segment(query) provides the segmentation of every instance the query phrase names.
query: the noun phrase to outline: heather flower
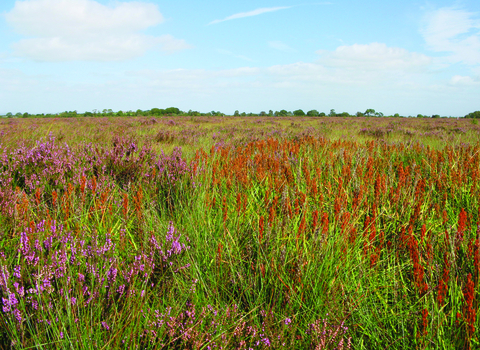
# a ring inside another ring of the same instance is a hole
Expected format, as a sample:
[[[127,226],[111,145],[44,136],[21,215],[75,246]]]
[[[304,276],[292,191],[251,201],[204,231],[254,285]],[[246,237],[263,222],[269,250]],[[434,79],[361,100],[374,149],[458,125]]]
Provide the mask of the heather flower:
[[[14,269],[13,275],[17,278],[21,279],[19,278],[23,277],[21,275],[21,267],[20,265],[16,265]]]

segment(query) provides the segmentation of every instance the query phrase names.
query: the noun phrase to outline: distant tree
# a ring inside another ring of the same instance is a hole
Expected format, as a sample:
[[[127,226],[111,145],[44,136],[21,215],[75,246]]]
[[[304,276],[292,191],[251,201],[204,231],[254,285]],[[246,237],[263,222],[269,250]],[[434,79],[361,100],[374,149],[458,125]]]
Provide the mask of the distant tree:
[[[356,113],[357,118],[358,117],[363,117],[364,115],[365,114],[359,111]]]
[[[480,111],[477,111],[470,113],[465,116],[465,118],[480,118]]]
[[[319,114],[319,112],[318,111],[314,109],[315,110],[311,110],[307,112],[307,116],[318,116]]]
[[[432,115],[432,118],[440,118],[440,115],[436,114]]]
[[[385,115],[381,112],[376,112],[375,115],[377,117],[382,117]]]
[[[189,110],[187,114],[190,116],[200,116],[201,114],[201,113],[197,111]]]
[[[424,118],[424,115],[421,114],[417,114],[417,118]]]
[[[148,114],[152,115],[153,116],[160,116],[166,114],[166,111],[163,109],[156,108],[152,108],[149,112]]]
[[[10,112],[9,112],[5,115],[9,118],[12,118],[13,116],[14,115]]]
[[[240,115],[243,117],[247,116],[246,115],[246,112],[242,112]]]
[[[293,115],[298,116],[305,116],[305,112],[301,109],[299,109],[294,111],[293,110]]]
[[[342,117],[350,117],[350,114],[347,112],[343,112],[339,114],[337,114],[337,116]]]
[[[288,111],[287,111],[283,109],[277,112],[275,112],[275,115],[283,117],[286,116],[288,116]]]
[[[84,117],[90,117],[95,115],[91,112],[86,111],[84,114]]]
[[[137,110],[135,113],[137,116],[143,115],[144,114],[142,110],[138,109]]]
[[[364,115],[368,117],[368,116],[372,116],[376,114],[374,113],[376,113],[374,109],[367,109],[364,113]]]
[[[29,113],[25,112],[22,116],[24,118],[28,118],[30,116]]]
[[[238,116],[236,117],[240,116],[240,114],[238,110],[235,110],[234,115],[234,116]]]
[[[121,111],[119,111],[115,114],[118,116],[123,116],[126,114],[124,112],[120,110]]]
[[[273,116],[274,114],[273,110],[269,110],[268,114],[269,116]]]
[[[165,109],[165,114],[172,114],[176,115],[181,114],[181,112],[178,108],[174,107],[170,107]]]
[[[324,112],[320,112],[319,116],[321,117],[325,117],[326,115],[326,113]]]
[[[261,111],[259,115],[260,116],[265,117],[263,116],[267,116],[267,113],[265,111]]]
[[[395,113],[393,117],[397,117],[396,118],[400,117],[399,113]]]
[[[336,115],[335,109],[331,109],[329,115],[331,117],[337,116]]]

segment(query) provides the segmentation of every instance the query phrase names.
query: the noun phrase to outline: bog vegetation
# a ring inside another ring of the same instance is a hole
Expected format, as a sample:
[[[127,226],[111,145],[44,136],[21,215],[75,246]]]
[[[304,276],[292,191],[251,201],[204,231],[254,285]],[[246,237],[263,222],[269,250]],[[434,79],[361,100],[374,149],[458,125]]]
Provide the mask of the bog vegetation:
[[[210,118],[192,117],[153,118],[1,119],[0,123],[0,347],[4,348],[268,349],[439,349],[478,348],[480,247],[480,128],[473,120],[377,118]]]

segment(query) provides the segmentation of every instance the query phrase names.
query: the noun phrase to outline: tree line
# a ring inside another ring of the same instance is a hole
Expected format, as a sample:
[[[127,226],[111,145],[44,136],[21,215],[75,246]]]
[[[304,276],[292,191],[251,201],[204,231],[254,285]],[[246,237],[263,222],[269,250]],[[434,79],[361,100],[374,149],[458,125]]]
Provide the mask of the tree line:
[[[64,118],[75,117],[109,117],[158,116],[230,116],[219,111],[202,112],[191,110],[187,111],[183,111],[176,107],[170,107],[165,109],[157,108],[153,108],[149,110],[144,110],[138,109],[135,111],[131,110],[127,111],[119,111],[115,112],[111,109],[87,111],[83,113],[75,111],[66,111],[59,113],[38,114],[22,113],[19,112],[15,114],[9,112],[3,117],[14,118],[37,118],[41,117],[50,118],[60,117]],[[268,110],[268,112],[264,111],[258,113],[248,112],[242,112],[235,110],[233,116],[242,117],[252,116],[261,117],[265,116],[276,117],[300,116],[323,117],[406,117],[429,118],[441,118],[439,114],[429,115],[425,115],[419,114],[415,115],[403,116],[397,113],[390,115],[385,115],[381,112],[378,112],[373,109],[368,109],[364,112],[358,112],[354,114],[350,114],[347,112],[338,113],[332,108],[328,114],[314,109],[306,112],[300,109],[289,111],[283,109],[279,111]],[[480,111],[476,111],[465,115],[465,118],[476,118],[480,119]]]

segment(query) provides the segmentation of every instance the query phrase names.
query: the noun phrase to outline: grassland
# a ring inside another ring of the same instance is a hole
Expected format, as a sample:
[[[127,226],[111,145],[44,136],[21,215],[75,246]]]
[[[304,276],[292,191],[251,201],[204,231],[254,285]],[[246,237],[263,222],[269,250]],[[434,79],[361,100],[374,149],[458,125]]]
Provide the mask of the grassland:
[[[0,119],[0,289],[2,301],[0,340],[1,348],[63,348],[270,349],[438,349],[479,348],[478,287],[480,267],[480,127],[471,119],[347,118],[253,118],[207,117],[138,118]]]

